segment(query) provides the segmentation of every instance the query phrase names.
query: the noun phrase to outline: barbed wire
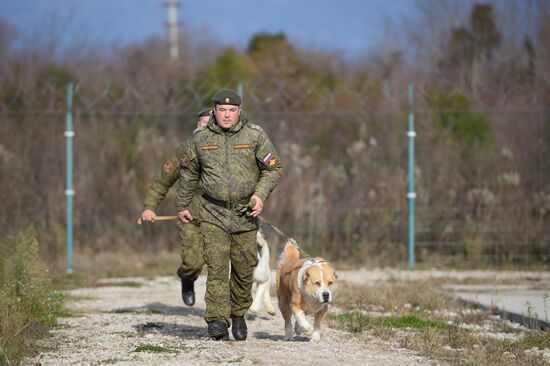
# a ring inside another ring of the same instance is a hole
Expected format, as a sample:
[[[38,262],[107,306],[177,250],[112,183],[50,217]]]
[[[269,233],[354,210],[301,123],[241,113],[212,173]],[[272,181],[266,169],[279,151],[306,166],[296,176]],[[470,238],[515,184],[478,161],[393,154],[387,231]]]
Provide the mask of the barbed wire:
[[[198,110],[211,105],[210,98],[220,88],[242,86],[245,109],[259,112],[266,111],[270,113],[290,116],[296,114],[313,116],[328,112],[340,115],[362,113],[375,116],[387,116],[410,113],[405,89],[395,92],[392,98],[381,99],[366,91],[342,85],[334,89],[326,88],[317,89],[315,83],[297,86],[285,85],[275,78],[269,80],[266,78],[252,82],[240,84],[237,80],[215,88],[207,81],[193,82],[171,81],[153,88],[149,85],[121,84],[110,81],[103,85],[98,85],[92,80],[81,81],[74,84],[74,110],[83,113],[95,113],[106,114],[127,113],[155,115],[160,114],[191,114]],[[66,110],[67,85],[56,82],[45,82],[38,85],[6,84],[0,91],[0,112],[36,112],[45,113],[62,112]],[[549,112],[550,108],[541,105],[514,107],[506,105],[489,108],[485,107],[472,107],[471,110],[437,109],[430,108],[426,102],[425,92],[418,94],[414,109],[415,116],[423,117],[438,114],[454,114],[477,113],[482,114],[539,113],[544,114]],[[271,86],[266,91],[265,83]],[[420,85],[419,90],[425,89]]]

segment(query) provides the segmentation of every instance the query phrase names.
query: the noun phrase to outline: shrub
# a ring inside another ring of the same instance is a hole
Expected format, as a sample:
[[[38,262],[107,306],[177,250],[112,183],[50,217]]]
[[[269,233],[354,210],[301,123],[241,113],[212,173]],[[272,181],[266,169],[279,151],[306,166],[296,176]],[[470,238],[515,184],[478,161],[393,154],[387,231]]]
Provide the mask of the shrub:
[[[490,141],[491,128],[490,123],[487,117],[473,113],[471,110],[471,101],[467,96],[454,92],[433,88],[427,94],[427,104],[438,114],[437,123],[438,129],[441,135],[449,138],[454,141],[465,144],[468,146],[485,144]]]
[[[61,314],[63,298],[61,294],[55,291],[50,281],[46,276],[46,272],[40,268],[39,257],[39,245],[35,235],[34,229],[31,227],[15,236],[9,236],[0,246],[0,320],[0,364],[19,364],[22,358],[29,354],[35,345],[35,341],[45,335],[49,327],[55,323],[57,316]]]

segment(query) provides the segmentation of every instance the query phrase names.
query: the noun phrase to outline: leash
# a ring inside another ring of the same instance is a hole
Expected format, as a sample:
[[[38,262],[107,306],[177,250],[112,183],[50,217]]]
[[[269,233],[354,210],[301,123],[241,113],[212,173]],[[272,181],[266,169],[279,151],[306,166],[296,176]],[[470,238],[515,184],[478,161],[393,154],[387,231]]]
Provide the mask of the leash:
[[[295,242],[295,240],[284,233],[282,230],[272,223],[267,219],[261,216],[258,216],[258,219],[265,224],[266,224],[272,228],[276,233],[287,240]]]
[[[260,222],[267,225],[271,227],[275,232],[286,240],[290,242],[297,248],[300,253],[300,255],[307,258],[311,258],[311,256],[298,246],[295,239],[287,235],[278,227],[272,223],[267,219],[261,216],[257,216]],[[176,216],[156,216],[153,222],[156,221],[167,221],[176,220],[179,218]],[[188,224],[192,224],[196,226],[200,225],[200,219],[194,219]],[[137,224],[142,225],[143,221],[142,221],[141,217],[137,220]]]
[[[278,227],[272,223],[267,219],[261,216],[258,216],[258,219],[265,224],[266,224],[272,228],[277,234],[284,238],[289,242],[293,244],[299,252],[300,253],[300,257],[311,258],[313,258],[299,246],[298,245],[295,239],[287,235]]]

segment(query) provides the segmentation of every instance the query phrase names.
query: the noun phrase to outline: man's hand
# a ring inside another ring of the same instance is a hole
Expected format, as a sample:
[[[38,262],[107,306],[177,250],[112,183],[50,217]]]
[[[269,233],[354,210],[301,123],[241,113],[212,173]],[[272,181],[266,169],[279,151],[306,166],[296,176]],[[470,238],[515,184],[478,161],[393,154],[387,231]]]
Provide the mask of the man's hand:
[[[141,216],[141,220],[144,222],[154,222],[156,218],[156,216],[155,212],[149,209],[145,209],[142,213]]]
[[[250,215],[254,217],[256,217],[260,215],[263,209],[264,204],[262,200],[259,196],[255,195],[251,195],[251,200],[254,200],[255,204],[254,205],[251,209]]]
[[[177,214],[179,220],[185,223],[190,223],[193,219],[193,218],[189,210],[186,210],[178,212],[178,216]]]

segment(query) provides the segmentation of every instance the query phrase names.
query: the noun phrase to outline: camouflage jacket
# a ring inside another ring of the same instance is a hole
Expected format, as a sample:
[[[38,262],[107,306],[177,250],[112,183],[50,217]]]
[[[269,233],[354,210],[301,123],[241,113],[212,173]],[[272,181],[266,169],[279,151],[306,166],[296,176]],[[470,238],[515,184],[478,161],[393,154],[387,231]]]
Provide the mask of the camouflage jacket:
[[[239,121],[227,130],[223,130],[216,122],[214,117],[211,118],[207,127],[193,135],[184,148],[180,158],[180,177],[176,197],[176,208],[178,212],[188,209],[196,188],[201,188],[204,193],[201,202],[200,219],[218,226],[230,232],[248,231],[258,228],[258,220],[234,209],[237,204],[247,204],[253,194],[257,195],[265,202],[277,184],[281,174],[282,168],[279,157],[267,135],[261,127],[248,121],[243,112]]]
[[[180,172],[179,159],[184,149],[184,145],[182,144],[176,148],[176,149],[163,164],[161,169],[159,170],[149,188],[143,207],[155,212],[166,196],[171,187],[176,183],[180,176]],[[199,213],[200,202],[199,197],[202,193],[198,190],[190,205],[190,212],[194,215],[198,215]]]

